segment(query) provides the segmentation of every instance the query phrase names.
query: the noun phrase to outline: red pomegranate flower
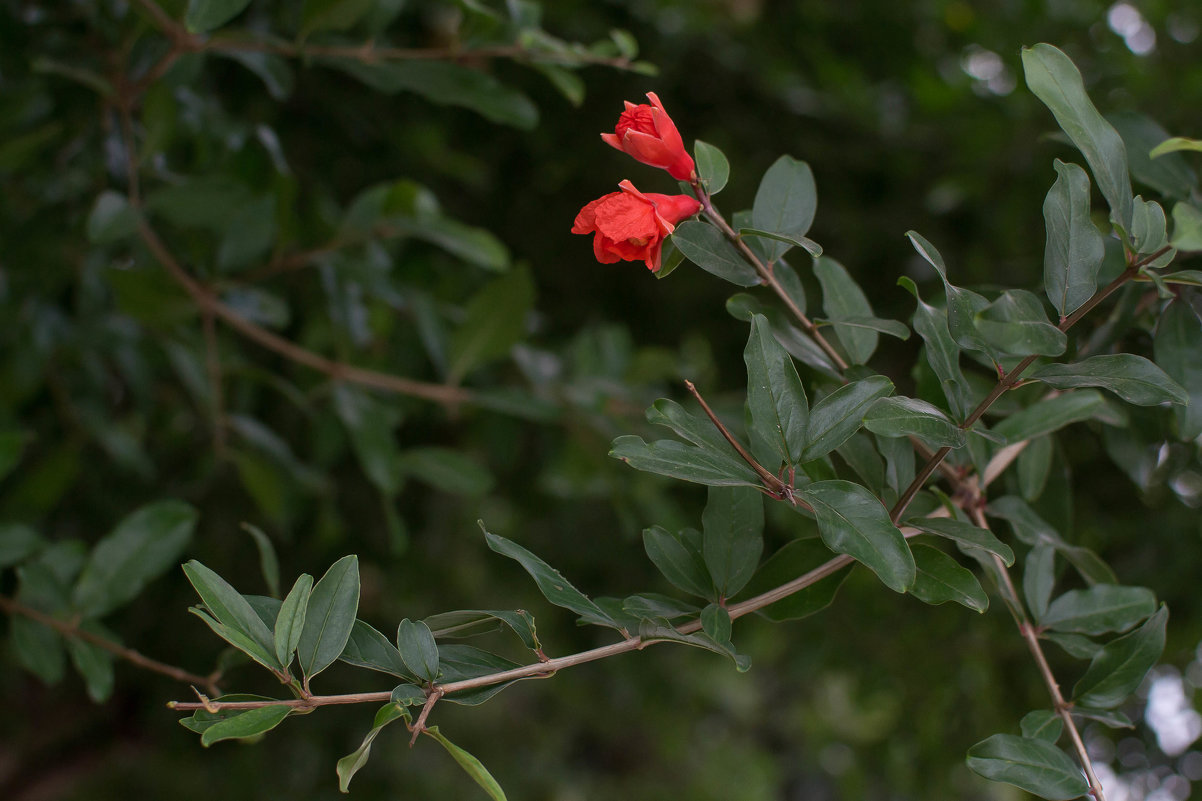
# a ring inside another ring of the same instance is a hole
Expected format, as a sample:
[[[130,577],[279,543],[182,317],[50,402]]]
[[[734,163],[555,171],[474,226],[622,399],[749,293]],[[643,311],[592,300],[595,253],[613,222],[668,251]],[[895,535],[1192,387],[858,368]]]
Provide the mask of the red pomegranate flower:
[[[625,103],[626,109],[620,116],[613,134],[601,134],[602,139],[609,145],[626,153],[642,163],[667,170],[672,177],[689,182],[696,178],[694,161],[685,149],[680,134],[655,93],[647,93],[652,105]]]
[[[620,260],[635,261],[642,259],[653,273],[660,269],[663,238],[672,233],[677,223],[699,212],[701,206],[697,200],[687,195],[668,195],[640,192],[627,179],[618,185],[623,191],[605,195],[587,204],[576,216],[571,233],[582,234],[595,233],[594,250],[597,260],[602,263],[614,263]]]

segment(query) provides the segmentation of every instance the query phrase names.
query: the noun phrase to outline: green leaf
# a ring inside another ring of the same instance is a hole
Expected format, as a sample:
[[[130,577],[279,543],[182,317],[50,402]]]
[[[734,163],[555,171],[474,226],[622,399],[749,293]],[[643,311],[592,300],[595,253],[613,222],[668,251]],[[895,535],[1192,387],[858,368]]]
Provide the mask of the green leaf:
[[[274,657],[274,636],[246,599],[216,573],[195,560],[191,560],[182,567],[188,579],[200,597],[212,618],[202,614],[201,618],[217,633],[246,652],[262,664],[272,669],[282,669]],[[233,642],[228,635],[232,634],[240,642]]]
[[[754,574],[763,548],[762,536],[764,521],[762,494],[758,490],[742,487],[711,487],[708,491],[708,499],[703,515],[703,559],[720,598],[729,598],[737,594]]]
[[[495,801],[506,801],[505,794],[500,786],[479,760],[468,752],[451,742],[439,732],[438,727],[428,727],[423,732],[432,737],[442,745],[462,769]]]
[[[1167,221],[1163,208],[1156,201],[1144,201],[1139,195],[1133,199],[1133,218],[1131,232],[1132,245],[1136,255],[1145,255],[1155,253],[1168,244]],[[1164,266],[1159,259],[1147,266],[1152,267]]]
[[[802,248],[813,258],[819,258],[823,253],[823,248],[815,241],[806,237],[793,236],[747,227],[739,227],[738,231],[739,237],[752,237],[771,240]],[[781,270],[781,273],[790,273],[786,270]],[[777,266],[782,263],[778,259]]]
[[[1005,354],[1020,356],[1035,355],[1055,356],[1064,352],[1067,346],[1067,336],[1048,322],[1042,304],[1034,294],[1023,290],[1007,290],[990,304],[979,312],[975,320],[976,328],[989,344]]]
[[[1154,340],[1154,352],[1156,363],[1189,394],[1189,405],[1175,407],[1173,411],[1178,430],[1178,437],[1183,441],[1193,440],[1202,434],[1202,360],[1197,357],[1202,351],[1202,323],[1186,302],[1178,300],[1169,304],[1159,318]]]
[[[313,577],[308,574],[301,574],[284,600],[277,615],[273,632],[276,657],[280,664],[286,667],[290,664],[297,647],[304,627],[309,599],[313,585]]]
[[[1077,798],[1087,793],[1089,787],[1080,768],[1062,751],[1043,739],[1035,739],[1004,734],[996,734],[973,746],[968,752],[966,763],[970,770],[988,779],[1013,785],[1046,799],[1064,800]]]
[[[417,239],[429,242],[472,264],[494,272],[504,272],[510,267],[510,257],[508,249],[496,236],[486,229],[470,225],[448,217],[423,217],[417,220],[395,219],[389,221],[389,227]]]
[[[878,399],[863,417],[864,427],[879,435],[893,437],[917,436],[931,446],[959,448],[965,444],[965,433],[937,407],[919,399],[897,396]]]
[[[240,715],[247,710],[241,709],[220,708],[214,712],[208,712],[202,708],[195,711],[192,715],[182,718],[178,721],[180,725],[192,732],[200,734],[218,723]],[[269,702],[279,700],[264,696],[244,693],[235,693],[220,696],[211,700],[219,702]]]
[[[1050,110],[1061,128],[1086,159],[1098,185],[1111,210],[1111,220],[1123,231],[1130,232],[1132,225],[1132,190],[1128,173],[1126,148],[1117,131],[1103,119],[1088,97],[1080,73],[1067,55],[1053,46],[1043,43],[1022,50],[1022,61],[1028,87]]]
[[[400,454],[398,465],[402,472],[420,481],[450,494],[473,496],[484,495],[493,487],[493,479],[487,469],[461,452],[442,447],[426,447],[406,450]]]
[[[724,607],[711,603],[701,612],[700,617],[703,632],[718,643],[726,643],[730,641],[732,628],[730,615]]]
[[[820,481],[806,487],[798,494],[813,506],[822,540],[835,552],[849,555],[872,569],[887,586],[898,592],[906,592],[915,582],[915,563],[905,540],[878,499],[861,486],[843,480]]]
[[[347,555],[336,561],[313,587],[308,600],[304,624],[297,646],[298,663],[307,681],[317,675],[338,659],[346,647],[356,620],[360,593],[360,579],[357,555]]]
[[[1035,710],[1024,716],[1020,723],[1023,738],[1042,740],[1054,745],[1063,730],[1063,719],[1056,713],[1050,710]]]
[[[244,739],[262,734],[278,726],[291,712],[291,708],[281,703],[268,706],[245,710],[239,712],[206,728],[201,735],[201,745],[208,747],[217,742],[230,739]]]
[[[65,672],[64,640],[54,629],[20,615],[9,615],[9,628],[10,645],[18,663],[48,685],[53,685],[61,680]],[[18,589],[16,601],[49,614],[58,613],[65,608],[67,601],[65,587],[50,565],[37,561],[17,568]]]
[[[1165,646],[1168,609],[1163,606],[1138,629],[1107,644],[1095,655],[1085,674],[1073,688],[1073,701],[1083,706],[1107,709],[1120,706],[1139,686],[1148,672],[1160,658]]]
[[[1174,248],[1181,251],[1192,252],[1202,251],[1202,211],[1193,205],[1183,202],[1178,202],[1172,209],[1173,231],[1169,244]]]
[[[713,486],[760,486],[759,478],[746,462],[719,452],[690,446],[671,440],[658,440],[649,444],[640,437],[632,435],[623,435],[613,441],[609,455],[625,462],[637,470],[665,475],[687,481]]]
[[[727,300],[726,307],[728,313],[737,319],[749,322],[755,314],[763,314],[769,319],[774,335],[784,348],[795,358],[836,380],[842,380],[842,373],[836,368],[828,355],[807,335],[791,323],[781,310],[764,304],[750,294],[740,292]],[[804,300],[804,293],[800,291],[800,284],[792,290],[787,290],[795,301]],[[777,265],[777,277],[787,274],[782,262]],[[787,282],[782,281],[782,286],[788,286]]]
[[[1160,194],[1180,199],[1188,199],[1199,181],[1197,175],[1182,155],[1168,153],[1152,159],[1151,152],[1155,147],[1169,138],[1168,133],[1152,119],[1136,112],[1125,111],[1106,115],[1106,119],[1116,128],[1125,143],[1131,175],[1135,180],[1153,188]]]
[[[1050,544],[1038,544],[1027,553],[1024,565],[1023,580],[1024,597],[1032,615],[1037,619],[1041,618],[1046,614],[1055,582],[1055,559],[1056,551]]]
[[[112,694],[115,681],[114,661],[115,657],[109,652],[90,642],[77,637],[66,637],[65,641],[66,649],[71,662],[84,681],[88,695],[95,703],[104,703]],[[93,621],[87,621],[80,627],[84,630],[114,640]]]
[[[292,69],[287,60],[281,56],[265,52],[213,50],[211,54],[237,62],[258,77],[272,98],[277,101],[286,101],[292,93],[295,81]],[[278,164],[286,164],[282,157],[282,151],[272,151],[281,152]]]
[[[967,522],[950,518],[918,517],[906,520],[904,524],[956,542],[963,549],[977,549],[999,556],[1007,566],[1013,565],[1015,558],[1013,550],[1007,545],[998,539],[987,529],[977,527]]]
[[[797,465],[805,440],[809,409],[807,397],[791,358],[776,340],[766,318],[761,315],[753,315],[750,335],[744,351],[744,360],[747,370],[747,405],[752,453],[771,471],[783,464]]]
[[[1071,424],[1089,419],[1105,408],[1105,398],[1094,390],[1080,390],[1040,401],[1013,414],[995,426],[993,432],[1013,443],[1051,433]]]
[[[381,707],[375,715],[372,728],[366,733],[358,749],[338,760],[336,764],[340,792],[345,793],[349,792],[349,785],[354,776],[368,761],[373,743],[385,726],[399,719],[405,719],[406,723],[410,723],[410,715],[405,707],[394,702]]]
[[[1181,151],[1187,151],[1202,152],[1202,140],[1191,139],[1184,137],[1172,137],[1167,139],[1151,150],[1149,155],[1153,158],[1158,158],[1170,153]]]
[[[946,265],[940,252],[927,240],[912,229],[906,233],[916,251],[930,264],[936,269],[944,285],[947,307],[947,324],[952,339],[960,347],[992,355],[995,351],[982,337],[976,326],[977,315],[989,306],[989,301],[977,293],[954,286],[948,279]]]
[[[424,681],[431,682],[438,678],[439,658],[438,647],[429,626],[423,621],[412,621],[406,618],[399,623],[397,635],[397,643],[402,659],[412,672]]]
[[[533,62],[528,65],[541,73],[570,104],[577,108],[581,107],[585,98],[586,87],[582,78],[571,70],[556,64]]]
[[[516,663],[492,653],[466,645],[445,643],[439,646],[439,668],[440,680],[444,684],[513,669],[521,666]],[[480,705],[517,680],[506,682],[485,687],[455,693],[445,696],[445,700],[462,705]]]
[[[132,208],[124,195],[110,190],[105,190],[97,198],[87,219],[86,232],[89,242],[96,244],[105,244],[122,240],[131,236],[138,231],[138,213]]]
[[[305,0],[302,6],[300,36],[303,40],[316,31],[344,31],[354,26],[374,5],[374,0]]]
[[[449,350],[448,382],[456,383],[478,366],[506,355],[525,335],[527,317],[533,305],[535,293],[529,270],[519,267],[507,275],[488,284],[470,300],[465,310],[464,321],[452,334]]]
[[[1110,390],[1132,404],[1148,406],[1158,405],[1165,402],[1184,405],[1189,402],[1189,394],[1156,364],[1143,357],[1132,354],[1108,354],[1095,356],[1074,364],[1049,364],[1032,371],[1028,377],[1048,384],[1058,389],[1067,389],[1085,386],[1096,386]]]
[[[348,74],[376,91],[386,94],[413,92],[433,103],[467,108],[493,122],[531,131],[538,124],[538,110],[534,103],[522,92],[504,85],[490,75],[455,63],[436,60],[364,61],[352,58],[327,58],[317,62]]]
[[[1100,651],[1102,646],[1082,635],[1057,633],[1053,632],[1040,632],[1040,638],[1056,644],[1072,657],[1079,659],[1092,659]],[[1047,547],[1043,550],[1052,550]]]
[[[1044,285],[1046,294],[1063,319],[1082,305],[1096,292],[1098,275],[1104,255],[1103,236],[1090,219],[1090,183],[1086,172],[1075,164],[1067,164],[1057,159],[1054,165],[1058,175],[1042,206],[1047,234],[1044,256]]]
[[[241,524],[241,529],[249,534],[254,542],[259,555],[260,569],[270,594],[274,597],[278,597],[280,589],[279,580],[279,564],[277,555],[271,541],[265,533],[257,527],[245,522]]]
[[[654,526],[643,531],[643,541],[647,555],[668,581],[684,592],[707,599],[715,598],[716,594],[702,552],[703,546],[701,534],[690,528],[674,534],[659,526]]]
[[[811,409],[806,434],[806,443],[799,458],[799,462],[807,462],[824,456],[837,448],[850,438],[861,426],[865,415],[877,400],[893,392],[893,383],[882,375],[872,375],[841,387],[816,403]]]
[[[147,505],[130,514],[94,546],[73,592],[73,606],[89,619],[101,617],[134,599],[148,583],[173,565],[194,531],[198,514],[193,507],[180,501],[168,500]]]
[[[688,259],[711,274],[744,288],[760,284],[760,278],[754,269],[716,227],[697,220],[689,220],[680,224],[672,235],[672,242]]]
[[[205,33],[221,26],[239,14],[250,4],[250,0],[189,0],[184,22],[190,34]]]
[[[345,663],[389,674],[412,681],[417,681],[403,661],[397,648],[387,637],[362,620],[356,620],[345,648],[339,656],[339,660]]]
[[[336,383],[333,390],[334,409],[350,436],[351,444],[361,468],[370,481],[388,498],[394,497],[400,490],[404,480],[395,432],[403,417],[396,407],[379,401],[362,389],[343,383]]]
[[[696,140],[694,147],[697,168],[699,176],[709,195],[715,195],[723,189],[727,183],[729,176],[729,163],[723,152],[716,147],[700,140]]]
[[[450,638],[471,636],[481,632],[482,626],[491,629],[502,624],[509,627],[521,640],[526,647],[534,651],[540,650],[541,646],[539,642],[533,616],[524,610],[457,610],[429,616],[422,621],[428,626],[435,638]]]
[[[662,617],[670,620],[675,618],[696,616],[700,611],[697,606],[671,597],[653,593],[645,593],[630,596],[622,600],[622,610],[642,620],[651,620]]]
[[[38,533],[26,525],[13,523],[0,524],[0,569],[21,563],[39,551],[46,543]]]
[[[863,291],[840,263],[828,257],[816,259],[813,272],[821,284],[823,295],[823,308],[827,318],[835,324],[847,320],[874,319],[873,311]],[[840,342],[844,347],[851,362],[855,364],[864,364],[872,357],[880,338],[874,329],[855,326],[839,326],[836,330]]]
[[[826,565],[831,559],[831,551],[816,539],[802,539],[789,542],[765,561],[745,589],[748,596],[753,597],[775,589]],[[776,622],[800,619],[822,610],[831,604],[839,588],[850,573],[850,567],[843,567],[796,592],[759,610],[757,614]]]
[[[960,565],[951,557],[939,550],[928,545],[917,544],[910,546],[916,566],[915,582],[910,592],[921,601],[934,605],[953,601],[978,612],[983,612],[989,607],[988,597],[973,573]]]
[[[736,653],[729,643],[720,643],[704,632],[684,634],[675,629],[665,618],[657,620],[643,621],[639,630],[639,636],[643,643],[662,641],[674,642],[708,650],[731,659],[739,672],[747,672],[751,663],[749,657]]]
[[[793,237],[802,237],[808,232],[813,220],[817,204],[816,189],[812,172],[808,164],[785,155],[772,164],[764,175],[757,191],[752,210],[752,228]],[[770,263],[777,261],[789,248],[786,243],[770,240],[764,246],[766,260]]]
[[[911,278],[904,276],[898,279],[898,284],[914,295],[917,305],[912,322],[914,330],[924,339],[926,360],[940,381],[940,385],[956,420],[963,420],[971,410],[972,394],[959,365],[959,348],[949,331],[946,313],[924,302]]]
[[[987,509],[989,515],[1007,520],[1020,540],[1032,546],[1043,544],[1053,547],[1071,563],[1089,584],[1111,584],[1118,583],[1114,573],[1095,553],[1084,547],[1070,545],[1045,521],[1036,514],[1024,500],[1014,496],[1006,496],[990,503]]]
[[[1097,635],[1109,632],[1123,632],[1156,612],[1156,602],[1154,594],[1147,588],[1106,584],[1097,584],[1087,589],[1069,591],[1055,599],[1038,619],[1041,627],[1063,632]]]
[[[845,329],[860,329],[878,332],[904,340],[909,339],[910,331],[904,324],[897,321],[871,317],[851,317],[840,320],[830,320],[823,318],[815,318],[814,322],[820,325],[831,325],[838,331]]]
[[[577,613],[585,623],[619,628],[612,619],[585,595],[578,590],[557,571],[525,548],[505,538],[489,533],[481,524],[488,547],[495,552],[519,562],[536,583],[540,591],[550,603]]]

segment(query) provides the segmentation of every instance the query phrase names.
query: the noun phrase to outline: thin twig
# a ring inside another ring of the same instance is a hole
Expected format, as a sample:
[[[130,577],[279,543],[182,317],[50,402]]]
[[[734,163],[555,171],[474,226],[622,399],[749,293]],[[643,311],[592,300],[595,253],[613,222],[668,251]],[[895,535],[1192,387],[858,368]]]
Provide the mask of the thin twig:
[[[1071,714],[1072,703],[1065,699],[1043,651],[1036,628],[1032,623],[1010,577],[1008,569],[1000,557],[996,553],[993,557],[999,581],[999,587],[1016,624],[1033,658],[1052,699],[1053,709],[1060,718],[1069,734],[1075,752],[1089,783],[1089,792],[1098,801],[1105,801],[1103,788],[1095,773],[1090,757]],[[976,503],[972,505],[971,516],[977,526],[988,530],[988,523],[981,503]]]
[[[764,263],[729,224],[712,203],[709,195],[699,181],[693,183],[692,186],[706,216],[736,248],[747,263],[754,268],[762,283],[769,287],[775,293],[808,335],[824,352],[842,374],[850,366],[822,334],[820,330],[797,305],[775,276],[772,267]]]
[[[72,637],[83,641],[102,649],[120,659],[147,670],[166,676],[186,684],[204,686],[213,694],[219,694],[219,689],[211,677],[204,677],[148,657],[135,650],[126,647],[81,628],[75,623],[60,620],[48,614],[5,596],[0,596],[0,609],[11,615],[20,615],[40,624],[50,627],[65,637]]]

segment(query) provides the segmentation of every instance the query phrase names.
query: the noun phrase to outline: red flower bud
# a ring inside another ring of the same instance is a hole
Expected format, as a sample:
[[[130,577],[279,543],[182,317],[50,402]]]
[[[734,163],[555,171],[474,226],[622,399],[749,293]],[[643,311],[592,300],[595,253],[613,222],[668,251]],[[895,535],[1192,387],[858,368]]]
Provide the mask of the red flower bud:
[[[696,178],[694,161],[685,149],[680,135],[655,93],[647,93],[652,105],[625,103],[626,109],[620,116],[613,134],[601,134],[602,139],[609,145],[626,153],[642,163],[667,170],[672,177],[685,181],[692,181]]]
[[[698,212],[701,207],[697,200],[687,195],[668,195],[639,192],[627,179],[620,183],[622,192],[608,194],[587,204],[577,215],[571,233],[580,234],[595,233],[594,250],[596,258],[602,263],[614,263],[620,260],[633,261],[642,259],[653,273],[660,269],[663,238],[674,231],[675,225]]]

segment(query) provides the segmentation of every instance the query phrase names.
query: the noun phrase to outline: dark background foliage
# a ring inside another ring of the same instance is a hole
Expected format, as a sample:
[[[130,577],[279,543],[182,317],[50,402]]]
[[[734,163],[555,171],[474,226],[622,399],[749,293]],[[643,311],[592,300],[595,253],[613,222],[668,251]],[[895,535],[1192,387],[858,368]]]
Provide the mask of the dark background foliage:
[[[131,245],[90,245],[84,224],[101,190],[126,188],[121,122],[86,79],[157,59],[165,43],[137,30],[137,12],[122,2],[4,3],[0,22],[0,428],[25,432],[20,468],[0,481],[0,519],[30,523],[51,540],[93,542],[133,508],[162,497],[182,497],[201,511],[189,551],[247,592],[264,592],[254,543],[238,526],[251,521],[275,540],[285,582],[358,552],[365,582],[360,615],[387,633],[396,620],[457,608],[531,608],[547,651],[559,655],[608,641],[545,605],[523,573],[486,550],[475,520],[537,552],[591,595],[668,590],[641,550],[642,527],[697,525],[703,493],[638,472],[605,457],[613,435],[643,430],[642,408],[690,378],[720,402],[741,403],[743,324],[723,311],[728,287],[689,265],[659,282],[637,264],[596,265],[586,239],[568,233],[578,207],[629,177],[644,191],[674,192],[669,177],[638,166],[599,141],[624,101],[657,91],[685,136],[719,145],[733,162],[724,206],[748,207],[762,171],[783,152],[810,162],[821,198],[811,236],[851,270],[882,317],[905,318],[914,301],[894,283],[904,273],[928,289],[933,275],[902,235],[914,228],[941,247],[959,283],[1038,287],[1044,240],[1040,204],[1066,151],[1046,110],[1022,87],[1019,46],[1047,40],[1072,55],[1102,111],[1142,110],[1175,134],[1197,137],[1202,75],[1197,67],[1200,12],[1184,3],[1139,4],[1156,46],[1138,55],[1109,23],[1107,3],[686,0],[557,0],[544,5],[543,28],[568,40],[597,41],[613,27],[633,31],[658,77],[589,66],[585,104],[575,109],[534,71],[503,59],[474,64],[533,98],[540,120],[529,130],[492,124],[467,109],[437,105],[412,93],[382,95],[336,71],[294,63],[294,85],[278,99],[239,63],[214,56],[183,58],[146,97],[140,119],[148,192],[189,176],[220,176],[267,196],[274,244],[222,269],[213,232],[169,223],[163,231],[183,261],[216,285],[236,292],[275,253],[322,246],[334,236],[341,213],[365,187],[405,178],[429,186],[449,215],[493,232],[530,274],[536,293],[533,330],[514,358],[492,362],[469,376],[472,387],[536,384],[557,410],[545,419],[381,397],[399,418],[400,445],[454,448],[477,466],[465,479],[405,482],[390,502],[367,480],[333,408],[329,381],[217,328],[226,390],[221,448],[205,396],[203,322],[186,295]],[[1002,798],[962,767],[964,750],[991,731],[1014,730],[1023,711],[1047,704],[1024,646],[1000,607],[983,616],[890,594],[859,570],[824,614],[778,627],[755,619],[735,630],[752,672],[691,649],[656,648],[516,686],[481,708],[438,707],[442,730],[483,760],[514,799]],[[162,704],[187,688],[119,664],[114,697],[94,706],[74,675],[49,688],[7,659],[0,662],[0,797],[15,799],[204,798],[334,798],[334,760],[355,748],[372,715],[366,707],[333,708],[293,720],[255,746],[222,744],[205,753]],[[342,251],[305,268],[257,277],[268,323],[307,348],[398,374],[438,380],[417,324],[427,300],[451,321],[491,275],[418,241]],[[1202,632],[1197,586],[1199,514],[1153,477],[1142,490],[1106,458],[1099,430],[1080,425],[1065,439],[1039,510],[1076,541],[1102,550],[1124,582],[1152,587],[1173,611],[1165,662],[1186,670]],[[174,571],[107,622],[127,645],[205,673],[221,646],[185,609],[196,599]],[[477,792],[441,751],[388,730],[352,790],[360,799],[466,797]],[[410,2],[388,30],[397,42],[442,46],[466,13],[453,3]],[[1145,728],[1129,736],[1114,769],[1183,764],[1158,754]],[[917,343],[890,340],[874,363],[905,390]],[[388,681],[338,666],[323,678],[325,692],[388,689]],[[253,2],[247,24],[286,27],[295,12]],[[401,272],[394,302],[373,290],[383,265]],[[769,518],[769,541],[786,542],[790,520]],[[271,691],[269,683],[244,670],[245,689]]]

